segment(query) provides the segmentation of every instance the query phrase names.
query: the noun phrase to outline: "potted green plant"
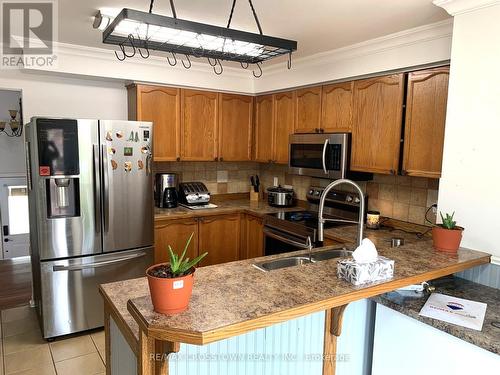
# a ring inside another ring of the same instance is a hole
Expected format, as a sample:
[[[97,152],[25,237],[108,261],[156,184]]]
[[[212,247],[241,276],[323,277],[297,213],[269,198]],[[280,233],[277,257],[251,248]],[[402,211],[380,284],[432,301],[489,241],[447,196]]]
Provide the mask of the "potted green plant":
[[[156,264],[147,269],[146,273],[153,305],[156,312],[170,315],[182,312],[187,309],[192,292],[194,277],[195,267],[208,253],[206,252],[191,260],[185,257],[188,248],[194,234],[192,233],[188,240],[180,257],[173,251],[170,245],[168,247],[170,262],[164,263]]]
[[[456,253],[460,245],[464,228],[456,225],[456,221],[453,219],[455,212],[451,216],[447,213],[445,217],[440,211],[442,223],[435,226],[432,230],[433,246],[436,250],[445,252]]]

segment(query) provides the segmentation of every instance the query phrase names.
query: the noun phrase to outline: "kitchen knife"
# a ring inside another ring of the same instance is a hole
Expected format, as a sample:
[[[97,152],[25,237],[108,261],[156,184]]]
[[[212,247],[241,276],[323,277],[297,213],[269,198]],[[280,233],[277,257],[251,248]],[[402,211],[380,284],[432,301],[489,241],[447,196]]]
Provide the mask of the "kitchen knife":
[[[257,192],[258,191],[256,186],[254,177],[253,174],[250,178],[251,184],[254,190],[254,192]]]
[[[259,192],[260,188],[260,181],[258,175],[255,175],[255,180],[256,186],[255,184],[256,190],[256,192]]]

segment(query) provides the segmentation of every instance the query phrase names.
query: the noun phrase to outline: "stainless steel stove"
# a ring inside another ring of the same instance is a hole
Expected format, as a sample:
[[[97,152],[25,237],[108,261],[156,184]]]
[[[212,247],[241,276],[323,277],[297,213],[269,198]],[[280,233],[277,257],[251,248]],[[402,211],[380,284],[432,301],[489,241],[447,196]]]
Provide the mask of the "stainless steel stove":
[[[270,255],[293,251],[306,248],[307,238],[309,237],[314,247],[318,247],[323,245],[317,239],[318,215],[318,204],[322,193],[324,189],[320,187],[310,187],[307,194],[308,206],[307,210],[303,211],[281,212],[266,215],[264,219],[264,243],[265,255]],[[330,228],[334,226],[349,225],[356,224],[359,210],[359,198],[358,194],[348,191],[334,190],[329,193],[326,199],[325,210],[325,217],[330,218],[337,219],[338,223],[333,223],[329,222],[325,223],[325,228]]]

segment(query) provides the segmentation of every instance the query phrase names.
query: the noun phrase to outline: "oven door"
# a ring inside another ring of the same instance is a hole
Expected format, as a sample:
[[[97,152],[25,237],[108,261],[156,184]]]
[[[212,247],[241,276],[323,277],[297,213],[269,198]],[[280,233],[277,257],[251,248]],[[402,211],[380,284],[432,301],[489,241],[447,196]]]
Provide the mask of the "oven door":
[[[307,249],[307,237],[298,236],[273,228],[267,227],[265,226],[263,231],[264,235],[264,250],[266,256]]]
[[[309,134],[291,135],[289,141],[289,172],[293,174],[335,179],[344,178],[347,166],[349,137],[348,133],[337,133],[335,134]]]

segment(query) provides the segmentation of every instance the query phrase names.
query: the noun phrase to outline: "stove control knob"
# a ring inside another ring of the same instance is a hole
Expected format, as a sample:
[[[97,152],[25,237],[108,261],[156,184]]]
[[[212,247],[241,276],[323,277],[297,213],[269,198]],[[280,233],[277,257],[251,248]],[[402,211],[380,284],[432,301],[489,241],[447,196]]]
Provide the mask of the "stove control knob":
[[[314,190],[312,189],[310,189],[308,193],[309,195],[313,195],[314,194]]]
[[[354,203],[358,204],[360,201],[359,197],[355,197],[354,199]]]
[[[346,197],[346,202],[348,202],[349,203],[353,201],[353,200],[352,196],[348,195]]]
[[[314,194],[317,196],[320,196],[321,195],[320,191],[316,190]]]

